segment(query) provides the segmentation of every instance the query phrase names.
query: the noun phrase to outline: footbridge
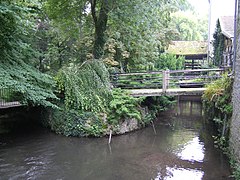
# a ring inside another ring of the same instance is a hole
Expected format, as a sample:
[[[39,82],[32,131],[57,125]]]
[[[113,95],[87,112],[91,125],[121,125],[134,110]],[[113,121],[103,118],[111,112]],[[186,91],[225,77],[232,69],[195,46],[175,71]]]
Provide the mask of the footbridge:
[[[157,71],[147,72],[125,73],[116,73],[111,75],[111,80],[114,88],[126,89],[130,91],[131,95],[136,97],[143,96],[155,96],[168,95],[172,96],[181,95],[201,95],[206,90],[205,86],[210,83],[217,79],[221,78],[224,71],[224,69],[197,69],[193,70],[175,70]]]
[[[143,72],[129,73],[116,73],[111,75],[112,84],[114,88],[120,88],[129,90],[132,96],[138,97],[141,96],[155,96],[168,95],[172,96],[183,95],[199,95],[203,94],[206,85],[217,79],[221,78],[224,71],[224,69],[197,69],[195,70],[178,70],[168,71],[170,70],[162,71]],[[5,109],[22,106],[23,105],[19,102],[19,98],[13,90],[0,88],[0,109]]]

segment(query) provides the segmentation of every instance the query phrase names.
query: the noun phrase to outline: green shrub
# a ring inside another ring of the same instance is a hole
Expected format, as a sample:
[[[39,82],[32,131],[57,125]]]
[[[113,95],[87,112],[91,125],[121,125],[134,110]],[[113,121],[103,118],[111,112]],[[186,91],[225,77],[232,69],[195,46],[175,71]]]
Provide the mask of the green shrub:
[[[184,66],[185,58],[181,56],[177,58],[176,55],[168,54],[162,54],[158,57],[160,58],[155,62],[154,67],[159,70],[167,69],[172,70],[177,70],[184,69]]]
[[[109,124],[111,124],[115,125],[119,124],[121,120],[123,120],[127,118],[134,118],[140,121],[142,117],[142,115],[140,109],[140,104],[144,99],[143,97],[139,98],[134,97],[130,95],[128,91],[119,89],[113,89],[113,98],[109,105],[108,110],[108,120]]]

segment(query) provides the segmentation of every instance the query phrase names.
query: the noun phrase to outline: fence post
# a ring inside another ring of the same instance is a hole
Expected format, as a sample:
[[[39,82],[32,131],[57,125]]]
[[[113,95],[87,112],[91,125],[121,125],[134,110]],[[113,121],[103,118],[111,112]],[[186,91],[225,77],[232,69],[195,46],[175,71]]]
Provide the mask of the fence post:
[[[169,84],[169,73],[170,75],[169,70],[165,70],[167,71],[163,71],[163,75],[162,84],[163,82],[162,87],[162,91],[165,93],[168,88]]]
[[[166,92],[166,81],[165,83],[166,79],[166,71],[163,71],[162,74],[162,91],[165,92]]]

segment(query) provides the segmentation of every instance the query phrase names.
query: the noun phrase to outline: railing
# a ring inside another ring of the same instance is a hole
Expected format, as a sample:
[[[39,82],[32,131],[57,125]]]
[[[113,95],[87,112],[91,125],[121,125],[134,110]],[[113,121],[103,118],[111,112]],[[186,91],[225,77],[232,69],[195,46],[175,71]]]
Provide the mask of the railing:
[[[17,96],[16,95],[16,94],[12,89],[8,88],[4,88],[0,89],[0,108],[4,108],[13,107],[19,106],[21,105]]]
[[[178,70],[168,71],[170,70],[162,71],[147,72],[131,73],[120,73],[112,74],[111,77],[113,86],[117,88],[128,89],[162,89],[164,93],[166,90],[170,88],[189,87],[203,87],[204,85],[209,83],[221,77],[221,75],[224,70],[225,69],[196,69],[194,70]]]

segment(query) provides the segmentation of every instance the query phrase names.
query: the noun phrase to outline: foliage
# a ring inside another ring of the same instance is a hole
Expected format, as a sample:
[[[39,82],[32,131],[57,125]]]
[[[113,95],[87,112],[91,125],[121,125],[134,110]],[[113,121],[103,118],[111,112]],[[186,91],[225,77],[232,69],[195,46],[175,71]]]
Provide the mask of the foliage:
[[[200,17],[197,15],[192,11],[179,11],[172,14],[172,16],[171,26],[172,26],[178,31],[174,40],[189,41],[200,41],[207,40],[207,37],[208,21],[207,17]]]
[[[233,173],[232,178],[233,176],[236,180],[240,179],[240,165],[236,162],[232,160],[234,162],[231,162],[231,165],[233,169]]]
[[[53,94],[52,87],[55,83],[50,76],[41,73],[36,70],[32,67],[22,62],[16,63],[18,62],[11,61],[6,63],[5,62],[0,64],[0,87],[3,89],[10,89],[16,94],[17,92],[18,96],[18,100],[19,100],[24,104],[41,105],[46,106],[57,107],[49,100],[53,100],[57,97]]]
[[[176,11],[178,8],[178,1],[171,1],[171,2],[156,0],[147,1],[137,0],[125,2],[126,1],[119,1],[119,7],[110,13],[109,20],[109,28],[108,33],[110,38],[114,39],[119,45],[115,46],[115,53],[114,60],[118,62],[120,67],[121,71],[144,70],[156,61],[160,52],[159,51],[169,44],[174,33],[174,30],[169,27],[170,21],[170,12]],[[128,54],[127,58],[121,58],[121,56],[118,56],[120,49],[120,52],[126,51]]]
[[[204,92],[203,99],[205,109],[207,113],[208,117],[214,121],[218,129],[219,135],[218,133],[218,138],[214,138],[216,142],[219,142],[219,146],[225,149],[228,143],[229,133],[229,121],[231,117],[232,113],[232,105],[231,101],[232,87],[233,80],[225,74],[222,78],[217,80],[211,84],[207,85],[207,90]]]
[[[221,62],[223,58],[224,42],[224,37],[221,31],[221,28],[219,20],[218,20],[216,24],[216,28],[214,33],[213,36],[214,40],[213,41],[213,49],[214,61],[214,65],[218,66],[221,65]]]
[[[162,54],[158,57],[160,58],[155,62],[154,67],[158,70],[168,69],[171,70],[179,70],[184,68],[184,66],[185,58],[181,56],[177,57],[175,56],[177,55],[169,54]]]
[[[118,89],[114,89],[113,92],[113,97],[112,101],[110,101],[108,109],[108,120],[109,124],[116,125],[118,124],[125,119],[130,118],[134,118],[140,121],[141,121],[142,117],[142,115],[140,109],[140,103],[145,99],[143,98],[138,98],[130,96],[130,94],[125,90]]]
[[[8,1],[1,1],[0,6],[0,22],[5,25],[0,27],[0,53],[1,57],[0,72],[0,88],[7,88],[11,89],[19,95],[19,99],[24,103],[29,103],[35,105],[39,105],[57,107],[49,101],[53,99],[56,99],[56,97],[53,93],[52,89],[54,82],[50,76],[41,73],[32,66],[32,62],[36,60],[38,56],[38,52],[33,48],[31,44],[34,32],[33,19],[34,10],[32,6],[27,8],[22,5],[26,5],[21,1],[15,3]]]
[[[64,94],[64,102],[67,109],[73,109],[78,110],[81,112],[85,111],[98,112],[104,112],[105,108],[108,104],[109,100],[111,99],[111,95],[109,79],[109,75],[107,70],[102,62],[98,60],[92,60],[86,61],[80,65],[76,65],[72,63],[69,67],[64,67],[58,74],[55,79],[56,79],[58,87],[59,94]]]
[[[73,109],[71,110],[63,108],[61,109],[57,109],[52,111],[52,115],[48,119],[48,123],[47,123],[50,128],[57,133],[62,134],[66,136],[75,136],[79,137],[86,136],[90,136],[99,137],[103,135],[106,129],[106,124],[102,121],[102,117],[97,116],[96,113],[90,112],[86,112],[80,113]]]
[[[170,96],[153,96],[155,97],[150,97],[146,98],[146,99],[143,103],[143,105],[148,107],[150,111],[157,113],[163,111],[164,111],[168,109],[176,102],[174,97]]]
[[[184,0],[176,0],[169,2],[170,1],[152,0],[147,2],[142,0],[126,1],[128,0],[110,1],[95,0],[91,1],[85,0],[80,2],[72,0],[66,2],[65,0],[47,0],[44,6],[53,26],[55,26],[61,36],[70,38],[76,52],[80,52],[81,56],[75,56],[77,59],[86,57],[94,57],[98,59],[102,56],[109,65],[118,66],[121,71],[129,71],[132,69],[142,69],[147,65],[152,63],[156,60],[159,53],[159,48],[157,47],[163,48],[169,43],[174,32],[169,26],[170,20],[170,12],[173,12],[180,8],[185,9],[190,5]],[[91,45],[86,47],[87,42],[82,39],[88,39]]]

